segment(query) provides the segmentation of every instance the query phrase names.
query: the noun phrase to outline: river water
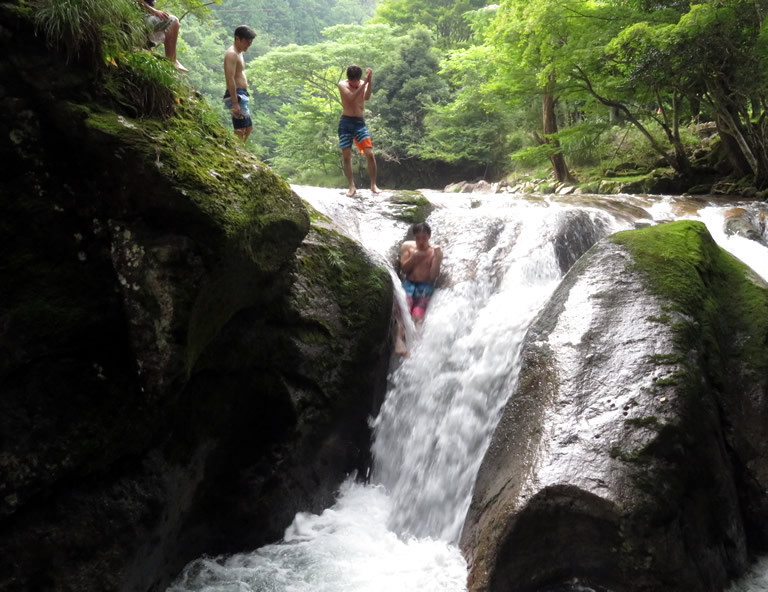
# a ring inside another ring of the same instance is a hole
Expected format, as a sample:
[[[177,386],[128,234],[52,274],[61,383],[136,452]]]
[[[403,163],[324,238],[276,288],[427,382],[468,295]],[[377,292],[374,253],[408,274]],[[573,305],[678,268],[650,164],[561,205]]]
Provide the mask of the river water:
[[[585,242],[636,226],[684,218],[701,219],[719,244],[748,264],[768,282],[768,249],[756,242],[723,232],[723,213],[734,205],[712,200],[641,196],[575,197],[425,193],[436,208],[430,216],[433,243],[443,246],[445,257],[439,285],[422,328],[406,326],[409,355],[390,373],[390,386],[378,417],[372,420],[374,465],[369,485],[350,480],[341,487],[336,503],[319,515],[299,513],[280,542],[254,551],[221,558],[202,558],[190,563],[168,592],[465,592],[467,568],[457,544],[479,466],[502,409],[516,382],[521,347],[528,327],[557,286],[563,274],[561,262],[576,260]],[[361,242],[372,254],[387,264],[395,260],[408,226],[391,218],[386,194],[376,197],[363,190],[355,199],[344,198],[338,190],[297,186],[293,189],[313,207],[331,218],[338,229]],[[730,592],[768,591],[768,557],[732,587]],[[750,204],[756,215],[768,208],[759,204]],[[398,282],[397,301],[405,301]]]

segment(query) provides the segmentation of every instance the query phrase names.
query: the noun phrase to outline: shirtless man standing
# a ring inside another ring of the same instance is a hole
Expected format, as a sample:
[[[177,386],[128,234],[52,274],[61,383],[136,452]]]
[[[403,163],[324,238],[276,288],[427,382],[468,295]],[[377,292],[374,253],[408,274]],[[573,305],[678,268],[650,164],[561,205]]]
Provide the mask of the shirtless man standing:
[[[227,108],[231,110],[234,133],[245,142],[252,131],[253,127],[252,120],[248,109],[249,95],[247,88],[247,80],[244,72],[245,66],[243,54],[250,47],[255,36],[254,30],[248,26],[242,25],[234,29],[234,43],[226,52],[224,60],[224,69],[226,81],[226,91],[223,98]],[[237,102],[233,101],[233,97],[237,97]]]
[[[370,98],[372,90],[372,69],[367,67],[365,80],[361,82],[362,70],[359,66],[352,65],[347,68],[347,79],[338,83],[343,110],[338,128],[339,144],[343,158],[343,169],[349,184],[348,197],[355,196],[356,190],[351,160],[353,139],[360,152],[366,156],[371,189],[372,193],[382,193],[376,184],[377,167],[370,135],[364,120],[364,102]]]
[[[407,299],[409,310],[414,320],[418,323],[423,322],[427,306],[434,291],[434,283],[439,274],[443,256],[442,248],[430,245],[431,229],[427,223],[417,223],[412,226],[414,240],[402,242],[400,258],[401,271],[406,275],[402,283]],[[396,353],[404,356],[407,352],[404,339],[404,331],[400,322],[395,349]]]

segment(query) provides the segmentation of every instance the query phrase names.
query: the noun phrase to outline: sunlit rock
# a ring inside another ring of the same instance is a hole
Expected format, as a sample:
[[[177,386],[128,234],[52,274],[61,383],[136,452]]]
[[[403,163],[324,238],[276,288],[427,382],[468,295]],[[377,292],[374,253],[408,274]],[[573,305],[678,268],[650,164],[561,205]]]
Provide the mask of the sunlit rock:
[[[446,186],[443,191],[446,193],[457,193],[461,192],[462,187],[466,184],[466,181],[460,181],[462,182],[453,183]]]
[[[768,414],[767,379],[768,287],[752,271],[717,247],[701,223],[679,222],[622,233],[600,242],[575,264],[527,334],[518,386],[509,399],[480,470],[460,544],[470,563],[470,591],[532,591],[573,581],[608,590],[720,591],[748,565],[749,552],[765,549],[768,542]]]

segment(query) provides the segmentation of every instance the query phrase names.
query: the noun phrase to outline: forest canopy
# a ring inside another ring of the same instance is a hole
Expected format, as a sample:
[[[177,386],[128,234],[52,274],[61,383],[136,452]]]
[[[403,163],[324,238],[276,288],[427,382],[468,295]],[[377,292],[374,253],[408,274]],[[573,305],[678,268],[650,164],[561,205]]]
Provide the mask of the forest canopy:
[[[491,181],[524,171],[569,182],[601,174],[623,161],[642,169],[662,168],[689,180],[708,171],[747,180],[758,188],[768,188],[768,122],[766,118],[768,59],[767,0],[705,0],[691,4],[675,0],[505,0],[492,4],[477,0],[224,0],[215,4],[187,0],[158,0],[158,6],[182,17],[180,58],[190,68],[189,81],[201,91],[228,126],[228,117],[221,100],[224,88],[222,61],[236,25],[249,24],[258,34],[245,56],[252,93],[253,132],[248,147],[290,181],[339,185],[343,179],[336,135],[340,105],[336,86],[350,63],[373,68],[373,96],[365,107],[385,185],[425,186],[457,178],[483,177]],[[712,132],[702,140],[701,129]]]

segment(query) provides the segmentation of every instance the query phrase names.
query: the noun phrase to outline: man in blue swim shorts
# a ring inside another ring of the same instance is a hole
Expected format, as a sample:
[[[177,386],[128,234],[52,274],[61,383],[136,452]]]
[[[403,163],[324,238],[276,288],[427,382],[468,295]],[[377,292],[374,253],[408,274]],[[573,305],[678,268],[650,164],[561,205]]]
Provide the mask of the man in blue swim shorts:
[[[443,256],[442,247],[430,245],[431,227],[425,222],[414,224],[411,228],[414,240],[402,242],[400,260],[401,272],[405,274],[402,285],[405,292],[409,311],[413,319],[417,323],[423,322],[427,307],[434,292],[434,284],[440,272]],[[395,347],[396,353],[404,356],[407,352],[404,331],[400,322]]]
[[[226,91],[223,98],[226,107],[231,110],[234,133],[245,142],[252,131],[253,127],[252,121],[248,107],[249,99],[243,54],[250,46],[255,36],[254,30],[248,26],[242,25],[234,30],[234,44],[225,52],[224,67],[226,82]],[[237,101],[232,100],[236,97]]]
[[[350,65],[347,70],[347,79],[338,83],[343,110],[338,128],[339,146],[342,151],[344,172],[349,184],[348,197],[354,196],[356,192],[351,159],[353,140],[360,153],[366,156],[371,189],[372,193],[382,193],[376,184],[377,166],[373,151],[371,138],[364,119],[364,102],[370,98],[372,90],[372,69],[367,67],[365,81],[361,80],[362,76],[362,69],[356,65]]]

